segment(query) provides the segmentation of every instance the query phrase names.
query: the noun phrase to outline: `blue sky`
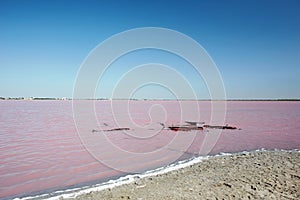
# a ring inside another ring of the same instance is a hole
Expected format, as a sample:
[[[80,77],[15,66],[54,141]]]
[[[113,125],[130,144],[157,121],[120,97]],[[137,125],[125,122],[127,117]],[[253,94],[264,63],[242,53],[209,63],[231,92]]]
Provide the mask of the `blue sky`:
[[[162,27],[172,29],[183,33],[193,38],[203,46],[213,59],[222,75],[228,99],[259,98],[300,98],[300,1],[273,1],[269,0],[255,1],[134,1],[11,1],[0,0],[0,96],[8,97],[29,96],[52,97],[71,97],[77,72],[81,64],[91,50],[102,41],[115,34],[129,29],[143,27]],[[195,77],[187,77],[196,91],[198,98],[207,98],[207,91],[201,80],[197,82]],[[160,89],[153,87],[145,87],[145,91],[140,91],[141,98],[154,97],[163,93]],[[151,62],[151,58],[159,58],[166,59],[163,52],[159,57],[155,52],[148,51],[145,59],[141,59],[142,54],[137,54],[136,58],[146,62]],[[107,92],[98,91],[100,95],[109,96],[112,81],[105,86]],[[181,72],[187,72],[191,69],[187,65]],[[116,71],[112,74],[122,74],[122,69]],[[127,62],[119,65],[126,65],[131,66]],[[169,64],[177,62],[177,58]]]

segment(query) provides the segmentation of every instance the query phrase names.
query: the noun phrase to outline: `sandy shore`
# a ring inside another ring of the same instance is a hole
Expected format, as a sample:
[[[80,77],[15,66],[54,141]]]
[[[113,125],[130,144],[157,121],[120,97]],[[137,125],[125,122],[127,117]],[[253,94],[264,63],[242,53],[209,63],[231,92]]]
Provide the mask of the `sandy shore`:
[[[105,190],[84,194],[75,198],[80,200],[91,199],[183,199],[296,199],[300,199],[300,152],[270,151],[272,152],[259,152],[243,153],[227,156],[223,156],[213,157],[191,166],[174,171],[165,174],[139,179],[132,183]]]

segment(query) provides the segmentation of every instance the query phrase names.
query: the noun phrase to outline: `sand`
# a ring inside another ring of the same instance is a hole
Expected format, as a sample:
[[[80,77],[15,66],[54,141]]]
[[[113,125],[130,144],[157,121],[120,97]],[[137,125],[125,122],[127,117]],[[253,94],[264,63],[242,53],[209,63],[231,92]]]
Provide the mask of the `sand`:
[[[300,151],[262,151],[260,152],[241,153],[232,155],[213,157],[191,166],[164,174],[148,177],[142,179],[138,178],[132,183],[100,191],[87,193],[75,198],[80,200],[91,199],[136,199],[138,200],[151,199],[243,199],[300,199]]]

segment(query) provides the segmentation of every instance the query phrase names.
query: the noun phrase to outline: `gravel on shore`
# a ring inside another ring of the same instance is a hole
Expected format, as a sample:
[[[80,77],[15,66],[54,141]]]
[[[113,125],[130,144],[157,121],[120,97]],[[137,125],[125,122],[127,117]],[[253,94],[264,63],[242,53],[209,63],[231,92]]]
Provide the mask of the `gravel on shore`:
[[[255,151],[257,152],[241,153],[232,155],[212,157],[201,162],[185,168],[154,176],[143,178],[137,178],[134,182],[109,189],[83,194],[75,198],[78,200],[84,200],[88,199],[92,200],[109,199],[134,199],[138,200],[153,199],[249,199],[300,199],[300,151]]]

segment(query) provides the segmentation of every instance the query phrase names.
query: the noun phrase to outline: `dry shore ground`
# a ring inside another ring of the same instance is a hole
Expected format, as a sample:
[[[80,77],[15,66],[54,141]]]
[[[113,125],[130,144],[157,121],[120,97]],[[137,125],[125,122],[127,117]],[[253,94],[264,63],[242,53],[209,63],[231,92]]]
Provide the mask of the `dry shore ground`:
[[[300,199],[300,152],[271,151],[269,152],[258,152],[244,153],[228,156],[222,156],[210,158],[192,166],[160,175],[139,179],[132,183],[101,191],[84,194],[76,198],[80,200],[91,199],[138,199],[140,200],[151,199],[243,199]]]

